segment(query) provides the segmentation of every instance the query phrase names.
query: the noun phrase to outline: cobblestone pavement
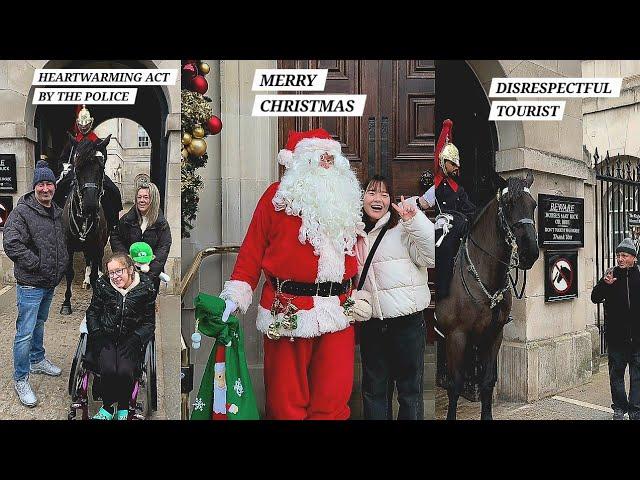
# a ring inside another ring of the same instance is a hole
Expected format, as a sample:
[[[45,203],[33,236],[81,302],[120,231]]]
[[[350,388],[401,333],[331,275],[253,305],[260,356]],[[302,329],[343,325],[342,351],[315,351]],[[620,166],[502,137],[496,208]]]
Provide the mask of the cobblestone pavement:
[[[494,419],[499,420],[610,420],[612,415],[610,408],[611,402],[607,364],[606,359],[601,361],[599,371],[593,375],[589,383],[528,404],[494,401],[493,410]],[[475,420],[480,419],[481,402],[471,402],[461,397],[459,401],[457,415],[460,420]],[[445,419],[448,401],[445,389],[438,387],[436,393],[436,419]],[[627,372],[626,380],[628,393],[628,376]]]
[[[49,316],[45,326],[45,336],[44,343],[47,357],[63,369],[60,377],[51,377],[43,375],[30,375],[30,382],[38,399],[38,405],[33,408],[27,408],[21,404],[14,389],[13,374],[13,357],[12,348],[15,331],[15,322],[17,316],[15,286],[0,287],[0,366],[0,419],[18,419],[22,420],[41,419],[67,419],[70,400],[68,389],[69,373],[80,335],[78,329],[91,298],[91,291],[81,289],[78,285],[74,285],[73,296],[73,314],[69,316],[60,315],[59,311],[64,297],[64,289],[62,285],[56,289]],[[159,309],[156,332],[158,391],[158,411],[150,418],[154,419],[179,418],[179,340],[178,333],[169,339],[167,328],[179,313],[179,299],[177,303],[172,297],[159,297]],[[168,311],[170,306],[175,309],[175,315]],[[171,398],[171,404],[167,404],[167,398]]]

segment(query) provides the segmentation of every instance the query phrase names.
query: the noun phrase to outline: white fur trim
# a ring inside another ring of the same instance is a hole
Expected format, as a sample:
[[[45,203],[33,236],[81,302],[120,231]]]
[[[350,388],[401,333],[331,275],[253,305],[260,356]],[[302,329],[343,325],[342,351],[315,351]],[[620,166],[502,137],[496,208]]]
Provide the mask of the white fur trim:
[[[295,155],[299,155],[305,152],[308,152],[321,150],[332,154],[341,153],[341,147],[340,143],[334,140],[330,139],[308,138],[298,142],[293,153]]]
[[[319,336],[325,333],[337,332],[346,329],[350,324],[349,320],[344,313],[344,308],[340,305],[338,296],[324,297],[317,297],[313,296],[314,306],[311,310],[298,310],[297,317],[298,328],[294,330],[286,330],[281,328],[279,332],[281,336],[292,337],[310,338]],[[266,334],[269,326],[273,321],[270,311],[259,305],[256,321],[256,326],[259,331]],[[282,320],[282,314],[278,314],[279,320]]]
[[[342,282],[345,271],[345,254],[339,251],[334,242],[327,238],[324,238],[318,249],[319,250],[318,271],[316,281],[318,283],[327,281],[338,282]]]
[[[252,301],[253,293],[251,286],[246,282],[238,280],[230,280],[225,282],[224,287],[219,297],[225,300],[229,299],[235,302],[242,313],[246,313]]]
[[[282,149],[278,154],[277,158],[279,163],[287,168],[291,166],[293,158],[293,152],[289,150],[285,149]]]

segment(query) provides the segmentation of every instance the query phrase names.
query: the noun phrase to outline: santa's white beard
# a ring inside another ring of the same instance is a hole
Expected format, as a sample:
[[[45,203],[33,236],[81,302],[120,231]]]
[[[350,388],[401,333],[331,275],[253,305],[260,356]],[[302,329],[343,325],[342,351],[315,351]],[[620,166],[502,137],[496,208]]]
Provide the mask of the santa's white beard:
[[[318,281],[341,281],[344,273],[344,254],[353,255],[353,248],[356,242],[356,227],[361,220],[362,204],[362,197],[360,185],[346,158],[333,152],[335,158],[333,167],[326,169],[319,166],[319,156],[324,152],[313,152],[302,158],[296,158],[292,166],[286,170],[273,201],[276,210],[284,210],[289,215],[301,216],[302,222],[298,238],[301,243],[309,242],[314,248],[314,253],[320,256],[318,277]]]

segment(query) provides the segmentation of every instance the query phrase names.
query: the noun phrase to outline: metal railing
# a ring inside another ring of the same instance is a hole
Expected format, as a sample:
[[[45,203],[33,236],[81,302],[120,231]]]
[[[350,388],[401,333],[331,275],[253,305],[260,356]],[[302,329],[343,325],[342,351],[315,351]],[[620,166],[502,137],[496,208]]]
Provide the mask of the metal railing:
[[[181,378],[182,382],[181,391],[181,417],[184,421],[189,419],[189,394],[193,387],[193,367],[191,363],[190,349],[181,332]],[[238,253],[241,246],[231,245],[225,246],[218,246],[206,248],[198,253],[187,270],[182,280],[180,295],[181,295],[181,304],[183,305],[185,295],[188,291],[199,270],[204,259],[210,256],[229,253]],[[184,381],[185,375],[190,375],[189,389],[184,389]]]

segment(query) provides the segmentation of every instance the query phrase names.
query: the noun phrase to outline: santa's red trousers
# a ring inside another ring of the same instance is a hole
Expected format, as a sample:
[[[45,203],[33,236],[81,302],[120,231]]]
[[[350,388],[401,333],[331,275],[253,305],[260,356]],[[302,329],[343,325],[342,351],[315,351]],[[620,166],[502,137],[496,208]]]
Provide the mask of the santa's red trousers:
[[[273,341],[264,336],[264,374],[266,401],[266,415],[268,419],[309,420],[347,420],[351,414],[348,403],[352,391],[354,364],[354,330],[352,325],[344,330],[311,338],[296,338],[292,343],[287,336]]]

